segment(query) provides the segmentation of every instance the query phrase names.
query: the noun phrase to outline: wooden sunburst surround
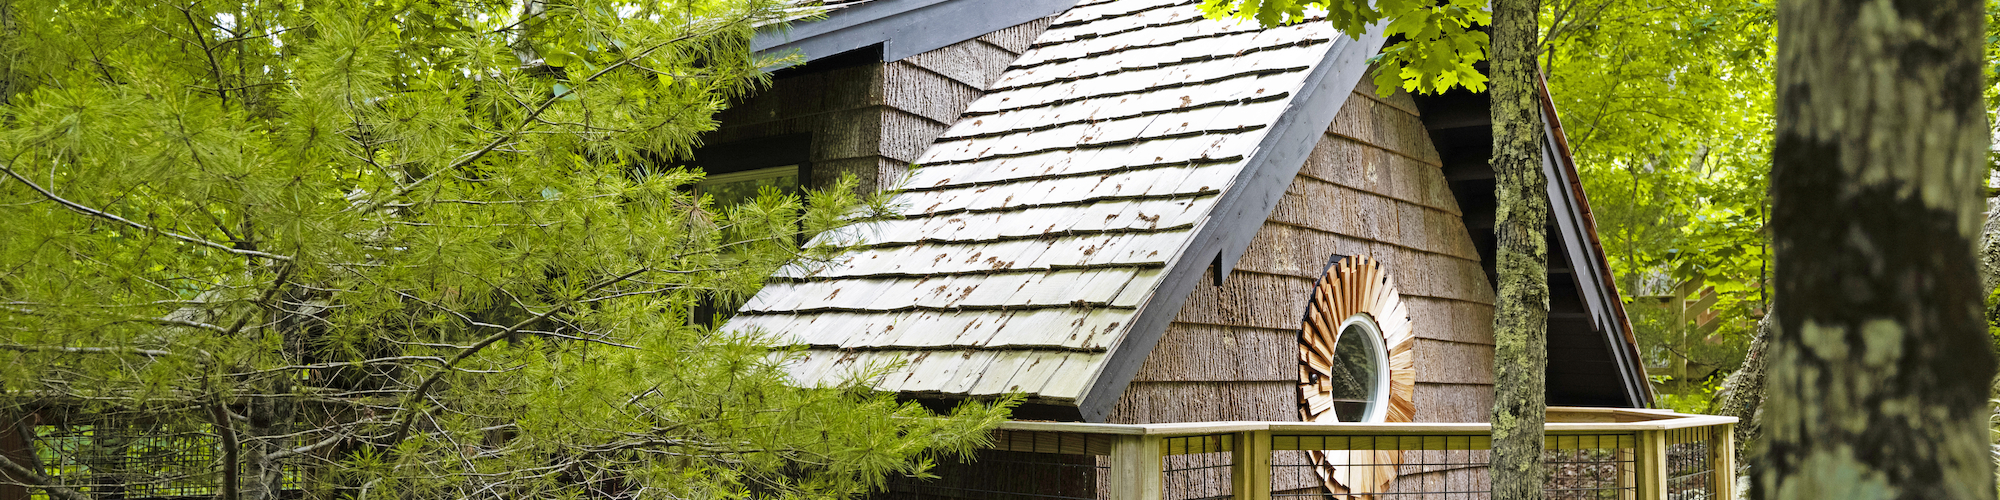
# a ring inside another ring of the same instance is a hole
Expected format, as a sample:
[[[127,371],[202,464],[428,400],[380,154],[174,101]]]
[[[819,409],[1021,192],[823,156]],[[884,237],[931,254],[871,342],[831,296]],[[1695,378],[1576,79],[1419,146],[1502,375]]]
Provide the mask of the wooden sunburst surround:
[[[1303,321],[1300,338],[1300,412],[1303,422],[1410,422],[1414,415],[1414,333],[1407,309],[1393,282],[1377,261],[1365,256],[1351,256],[1334,263],[1317,283]],[[1386,491],[1395,480],[1402,453],[1395,451],[1309,451],[1327,491],[1342,499]],[[1378,366],[1386,361],[1387,375],[1380,374]],[[1367,336],[1342,339],[1343,333]]]

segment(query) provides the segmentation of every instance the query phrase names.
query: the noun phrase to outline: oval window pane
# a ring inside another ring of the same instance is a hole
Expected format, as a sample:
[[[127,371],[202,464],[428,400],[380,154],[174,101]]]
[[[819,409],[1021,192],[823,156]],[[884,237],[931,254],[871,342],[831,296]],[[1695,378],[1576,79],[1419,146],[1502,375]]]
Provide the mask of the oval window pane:
[[[1349,323],[1342,331],[1334,349],[1337,361],[1332,368],[1329,383],[1331,390],[1328,394],[1333,400],[1334,410],[1339,421],[1346,422],[1361,422],[1365,420],[1380,397],[1378,379],[1381,374],[1379,342],[1372,342],[1370,336],[1377,335],[1361,323]]]

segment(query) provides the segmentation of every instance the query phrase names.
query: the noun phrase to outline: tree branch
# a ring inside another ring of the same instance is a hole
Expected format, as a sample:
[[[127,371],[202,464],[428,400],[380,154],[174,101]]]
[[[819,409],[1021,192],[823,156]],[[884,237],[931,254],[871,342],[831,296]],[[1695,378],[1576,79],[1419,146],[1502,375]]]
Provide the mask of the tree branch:
[[[4,454],[0,454],[0,468],[27,481],[35,487],[42,489],[50,494],[50,496],[64,500],[92,500],[91,498],[71,488],[56,485],[48,477],[15,462]]]
[[[240,500],[240,447],[233,423],[230,418],[229,411],[219,403],[209,405],[208,411],[219,436],[222,455],[222,479],[218,500]]]
[[[204,28],[197,23],[188,7],[179,7],[191,29],[191,35],[198,40],[198,44],[205,56],[215,81],[217,95],[222,102],[222,107],[227,108],[229,100],[225,91],[221,90],[226,84],[221,68],[216,59],[212,48],[208,42],[208,37],[203,33]]]
[[[423,380],[410,395],[412,403],[403,409],[406,413],[389,440],[381,444],[384,448],[391,446],[407,437],[409,429],[414,423],[418,410],[428,406],[428,391],[459,363],[471,357],[485,348],[516,333],[525,328],[541,321],[551,315],[566,310],[590,294],[648,271],[650,268],[641,268],[595,284],[579,293],[565,304],[522,320],[469,346]]]
[[[223,336],[232,336],[243,329],[262,307],[272,307],[268,306],[288,280],[293,270],[293,262],[283,262],[271,285],[259,299],[253,303],[253,307],[241,314],[235,322],[226,331],[222,332]]]
[[[327,438],[317,442],[295,448],[284,449],[270,453],[265,456],[264,460],[268,462],[274,462],[295,456],[307,453],[336,444],[343,440],[347,436],[343,434],[336,434]]]
[[[408,194],[420,186],[444,173],[458,170],[474,163],[520,134],[530,125],[538,122],[537,118],[555,104],[577,92],[581,83],[591,82],[614,70],[635,64],[639,60],[665,47],[719,31],[717,29],[685,34],[661,42],[611,64],[579,80],[573,80],[569,90],[549,97],[536,106],[510,130],[497,136],[482,147],[466,154],[445,167],[400,187],[390,194],[372,203],[360,205],[360,212],[371,212],[383,207],[392,200]],[[722,25],[733,25],[739,22],[750,22],[749,17]]]
[[[201,238],[159,229],[65,199],[31,181],[4,164],[0,164],[0,173],[4,173],[16,180],[25,184],[44,197],[78,213],[119,223],[136,229],[193,244],[236,254],[280,261],[291,261],[292,257],[251,250],[240,249],[220,243]]]
[[[85,347],[39,346],[9,344],[0,344],[0,350],[23,352],[63,352],[74,353],[138,355],[155,358],[162,357],[172,357],[180,355],[169,351],[129,348]]]

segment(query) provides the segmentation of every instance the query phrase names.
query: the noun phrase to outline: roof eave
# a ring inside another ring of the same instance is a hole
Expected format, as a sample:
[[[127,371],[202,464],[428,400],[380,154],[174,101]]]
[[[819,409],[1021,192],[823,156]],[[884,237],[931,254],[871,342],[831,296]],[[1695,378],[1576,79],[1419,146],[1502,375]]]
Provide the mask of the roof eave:
[[[760,54],[775,55],[795,53],[802,56],[801,63],[879,44],[883,46],[883,62],[894,61],[965,41],[996,31],[1059,13],[1073,6],[1077,0],[1015,0],[1003,1],[943,0],[877,0],[833,11],[822,20],[763,29],[752,40],[752,50]]]
[[[1613,346],[1613,355],[1629,404],[1636,408],[1649,408],[1653,399],[1650,382],[1638,352],[1636,340],[1602,244],[1597,234],[1593,215],[1558,115],[1544,79],[1539,79],[1538,88],[1545,133],[1543,167],[1553,208],[1566,245],[1578,284],[1599,331],[1604,334],[1607,345]]]

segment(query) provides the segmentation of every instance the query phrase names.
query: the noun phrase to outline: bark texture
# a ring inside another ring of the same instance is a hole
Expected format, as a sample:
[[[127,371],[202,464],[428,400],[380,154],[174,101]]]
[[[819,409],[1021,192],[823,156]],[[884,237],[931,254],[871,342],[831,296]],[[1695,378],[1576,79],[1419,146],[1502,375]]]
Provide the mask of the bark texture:
[[[1539,0],[1497,0],[1493,1],[1491,104],[1494,142],[1491,165],[1497,177],[1496,262],[1499,281],[1495,320],[1495,395],[1492,417],[1493,441],[1491,470],[1493,498],[1503,500],[1542,499],[1546,372],[1547,358],[1546,339],[1549,302],[1546,231],[1549,205],[1540,147],[1542,131],[1534,62]]]
[[[1752,499],[1994,498],[1993,468],[1986,455],[1987,392],[1995,363],[1985,330],[1974,241],[1981,229],[1981,188],[1988,132],[1981,107],[1983,14],[1981,1],[1800,0],[1779,3],[1777,124],[1772,185],[1778,323],[1771,342],[1763,460],[1754,476]]]
[[[1769,364],[1768,348],[1776,315],[1766,315],[1759,323],[1742,366],[1725,379],[1718,405],[1710,412],[1715,415],[1736,417],[1740,420],[1733,432],[1740,464],[1750,463],[1748,452],[1760,433],[1763,404],[1766,399],[1765,383]]]
[[[1989,198],[1986,202],[1986,214],[1979,241],[1979,265],[1982,296],[1991,294],[1996,287],[2000,287],[2000,199]]]

